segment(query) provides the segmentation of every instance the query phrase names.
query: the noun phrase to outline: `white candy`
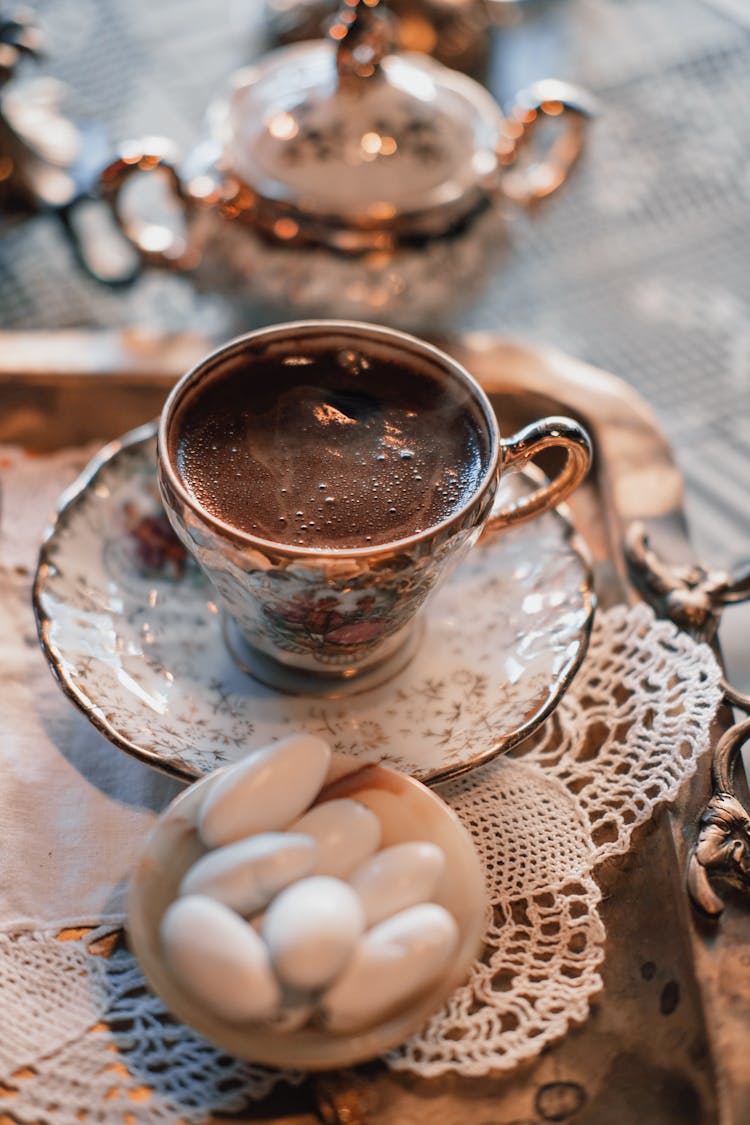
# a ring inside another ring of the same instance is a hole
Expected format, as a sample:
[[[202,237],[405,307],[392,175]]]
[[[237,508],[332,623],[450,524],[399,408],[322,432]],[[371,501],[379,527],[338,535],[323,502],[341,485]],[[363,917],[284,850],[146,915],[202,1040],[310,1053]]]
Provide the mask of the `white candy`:
[[[413,905],[431,900],[445,866],[445,858],[441,848],[429,842],[411,841],[385,848],[365,861],[351,875],[349,881],[361,899],[368,928]]]
[[[245,759],[228,770],[210,789],[199,810],[197,822],[200,835],[206,846],[217,847],[257,833],[284,828],[310,805],[320,789],[328,771],[331,753],[326,743],[312,735],[298,734],[253,752]]]
[[[422,991],[446,970],[458,945],[458,927],[453,917],[443,908],[433,903],[425,903],[407,909],[374,927],[361,938],[349,963],[322,998],[322,1013],[327,1027],[334,1032],[349,1032],[375,1024],[393,1009],[402,1005]]]
[[[381,826],[377,816],[369,809],[355,800],[347,799],[336,799],[316,805],[290,827],[290,831],[306,834],[314,839],[318,847],[318,857],[315,867],[316,874],[345,877],[365,859],[377,850],[381,837]]]
[[[221,903],[202,895],[192,895],[175,900],[162,917],[160,932],[165,957],[169,967],[191,993],[213,1013],[232,1022],[266,1020],[276,1015],[280,1007],[281,989],[271,969],[267,950],[263,942],[249,925],[235,913]]]
[[[192,866],[181,882],[179,894],[205,894],[223,903],[241,915],[249,915],[263,909],[280,890],[291,883],[310,874],[315,866],[318,850],[314,840],[306,835],[271,832],[266,832],[228,845],[206,854]]]
[[[289,886],[273,900],[264,917],[263,934],[274,967],[282,983],[291,989],[312,991],[328,984],[347,962],[364,928],[364,917],[359,898],[349,885],[337,879],[325,876],[313,876]]]

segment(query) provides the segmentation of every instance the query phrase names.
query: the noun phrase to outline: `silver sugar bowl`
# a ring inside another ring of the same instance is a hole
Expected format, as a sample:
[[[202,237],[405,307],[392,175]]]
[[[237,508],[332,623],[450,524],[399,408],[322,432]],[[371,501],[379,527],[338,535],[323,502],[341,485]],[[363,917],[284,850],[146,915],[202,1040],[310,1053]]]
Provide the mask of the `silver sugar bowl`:
[[[548,79],[520,94],[507,117],[483,86],[426,55],[393,51],[391,20],[373,1],[349,0],[323,39],[279,47],[252,66],[235,73],[229,95],[208,109],[208,136],[178,169],[168,141],[127,144],[101,175],[100,190],[143,266],[191,272],[198,287],[258,299],[294,316],[327,316],[384,322],[417,329],[432,326],[478,290],[502,241],[509,203],[529,207],[561,186],[581,150],[588,111],[585,95],[574,88]],[[186,219],[180,233],[132,212],[123,189],[137,173],[161,169]]]

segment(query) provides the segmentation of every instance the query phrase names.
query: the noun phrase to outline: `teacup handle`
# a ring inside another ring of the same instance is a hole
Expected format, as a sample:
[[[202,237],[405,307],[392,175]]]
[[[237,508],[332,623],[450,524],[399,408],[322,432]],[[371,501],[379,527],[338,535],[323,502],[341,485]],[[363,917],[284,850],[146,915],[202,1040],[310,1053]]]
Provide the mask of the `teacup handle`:
[[[524,521],[544,512],[562,502],[584,478],[591,464],[593,453],[591,440],[585,429],[572,419],[561,417],[549,417],[528,425],[508,439],[501,439],[501,472],[520,470],[543,450],[552,447],[560,447],[565,450],[566,460],[559,473],[545,484],[500,510],[492,513],[486,525],[489,531]]]
[[[172,193],[182,206],[187,219],[194,202],[184,187],[175,166],[175,152],[170,142],[162,138],[150,138],[144,142],[122,145],[118,155],[101,173],[99,183],[99,194],[109,207],[119,230],[136,251],[142,264],[170,270],[184,270],[194,264],[194,257],[184,238],[167,227],[141,218],[130,218],[124,215],[121,205],[121,195],[126,184],[134,174],[161,171],[165,173]]]
[[[557,80],[547,79],[535,83],[518,94],[497,144],[497,155],[501,168],[505,169],[501,183],[504,194],[514,202],[529,205],[550,195],[563,184],[582,151],[587,121],[595,112],[594,100],[581,88]],[[534,134],[545,118],[550,119],[560,118],[562,125],[559,135],[544,155],[524,168],[514,167],[523,151],[534,144]]]

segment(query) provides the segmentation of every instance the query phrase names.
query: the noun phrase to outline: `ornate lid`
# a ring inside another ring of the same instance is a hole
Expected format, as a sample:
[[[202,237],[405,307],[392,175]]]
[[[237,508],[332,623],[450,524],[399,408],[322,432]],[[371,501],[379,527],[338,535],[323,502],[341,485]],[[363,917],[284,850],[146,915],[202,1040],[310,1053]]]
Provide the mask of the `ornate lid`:
[[[330,27],[328,39],[279,48],[253,67],[238,73],[232,94],[222,110],[219,126],[224,172],[238,181],[236,203],[279,236],[295,239],[300,233],[348,249],[378,244],[377,236],[419,237],[444,232],[485,201],[497,174],[496,144],[503,118],[493,98],[475,81],[422,55],[390,53],[389,20],[375,5],[353,0]]]

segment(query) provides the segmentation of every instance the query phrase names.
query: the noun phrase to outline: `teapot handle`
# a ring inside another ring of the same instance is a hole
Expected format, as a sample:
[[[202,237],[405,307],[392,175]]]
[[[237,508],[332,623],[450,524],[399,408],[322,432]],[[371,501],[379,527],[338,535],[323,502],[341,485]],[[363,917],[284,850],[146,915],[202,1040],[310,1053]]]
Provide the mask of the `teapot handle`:
[[[501,168],[505,169],[502,180],[502,189],[505,195],[517,203],[529,205],[550,195],[562,185],[582,151],[587,120],[595,114],[595,104],[590,94],[580,88],[557,80],[547,79],[535,83],[519,93],[498,140],[497,153]],[[524,149],[533,153],[534,135],[545,118],[561,118],[560,133],[547,152],[523,168],[515,166]]]
[[[194,201],[184,187],[175,166],[175,151],[170,141],[158,137],[122,146],[117,157],[101,172],[99,182],[99,195],[109,207],[119,230],[136,251],[141,264],[174,271],[188,269],[195,264],[193,254],[184,237],[165,226],[139,217],[125,216],[121,204],[121,194],[126,184],[134,174],[160,171],[165,173],[172,193],[182,206],[186,220],[194,207]]]

